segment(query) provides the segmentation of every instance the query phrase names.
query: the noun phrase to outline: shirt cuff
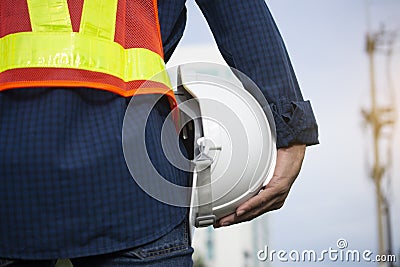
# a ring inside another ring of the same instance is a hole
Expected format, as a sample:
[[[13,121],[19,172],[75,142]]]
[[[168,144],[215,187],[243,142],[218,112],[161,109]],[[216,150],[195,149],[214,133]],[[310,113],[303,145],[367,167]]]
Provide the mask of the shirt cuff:
[[[270,107],[273,114],[276,126],[277,140],[277,148],[288,147],[295,144],[315,145],[319,143],[318,138],[318,128],[314,114],[311,105],[310,101],[290,101],[292,102],[282,101],[277,104],[270,104]]]

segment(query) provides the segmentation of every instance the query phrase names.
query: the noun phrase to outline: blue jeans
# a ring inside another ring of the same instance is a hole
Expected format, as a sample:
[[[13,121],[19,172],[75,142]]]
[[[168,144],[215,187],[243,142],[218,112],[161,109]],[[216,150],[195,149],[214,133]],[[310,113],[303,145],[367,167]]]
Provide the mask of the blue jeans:
[[[113,253],[93,256],[70,259],[74,267],[132,267],[180,267],[189,267],[193,265],[192,258],[193,249],[190,245],[189,234],[189,227],[186,219],[183,222],[166,235],[152,242],[139,247]],[[23,260],[12,260],[0,259],[0,267],[54,267],[56,260],[43,260],[39,261]]]

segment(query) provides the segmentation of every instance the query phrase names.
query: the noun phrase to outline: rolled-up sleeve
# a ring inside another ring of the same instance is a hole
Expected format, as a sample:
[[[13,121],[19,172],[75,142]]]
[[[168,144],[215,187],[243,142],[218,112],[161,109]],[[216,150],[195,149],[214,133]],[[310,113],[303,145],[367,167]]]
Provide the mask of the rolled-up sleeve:
[[[269,103],[275,120],[277,133],[277,148],[286,147],[295,144],[304,144],[309,145],[318,144],[318,126],[310,102],[304,100],[295,74],[283,40],[271,14],[264,0],[196,0],[208,23],[221,53],[228,65],[241,71],[253,80],[261,90]]]

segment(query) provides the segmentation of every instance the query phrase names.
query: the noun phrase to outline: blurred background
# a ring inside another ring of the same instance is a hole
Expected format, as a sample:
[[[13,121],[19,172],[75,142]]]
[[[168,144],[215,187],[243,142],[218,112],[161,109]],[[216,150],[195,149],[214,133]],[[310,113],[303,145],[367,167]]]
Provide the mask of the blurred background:
[[[396,266],[396,262],[383,264],[362,261],[330,260],[327,255],[323,262],[282,262],[277,259],[261,261],[256,256],[261,249],[293,251],[313,250],[319,253],[330,248],[340,250],[337,243],[345,241],[346,250],[370,251],[374,254],[394,254],[397,258],[397,266],[400,266],[400,130],[398,121],[400,94],[400,0],[301,0],[268,0],[267,3],[283,36],[305,98],[311,100],[319,127],[321,144],[308,148],[302,170],[283,208],[261,217],[254,222],[215,230],[211,228],[196,230],[194,240],[196,266],[307,266],[319,264],[325,266]],[[184,37],[168,65],[170,66],[192,61],[223,62],[205,20],[193,0],[187,0],[188,22]],[[378,213],[378,198],[381,209]]]

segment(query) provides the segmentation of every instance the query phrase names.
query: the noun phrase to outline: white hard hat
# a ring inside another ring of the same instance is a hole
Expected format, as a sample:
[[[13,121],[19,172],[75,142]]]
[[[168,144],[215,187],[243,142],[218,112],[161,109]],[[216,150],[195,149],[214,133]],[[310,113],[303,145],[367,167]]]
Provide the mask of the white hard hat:
[[[234,213],[237,207],[258,193],[261,189],[272,177],[276,161],[276,137],[273,117],[266,100],[253,82],[238,71],[234,70],[235,74],[240,79],[242,83],[234,83],[231,78],[227,78],[219,73],[213,73],[210,64],[197,64],[193,65],[181,65],[178,70],[178,85],[175,95],[179,104],[181,135],[189,151],[193,164],[193,177],[190,218],[195,227],[201,227],[211,225],[217,220],[229,214]]]

